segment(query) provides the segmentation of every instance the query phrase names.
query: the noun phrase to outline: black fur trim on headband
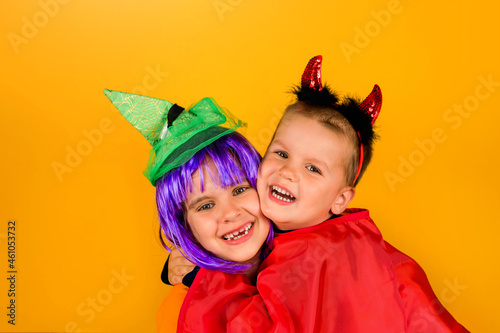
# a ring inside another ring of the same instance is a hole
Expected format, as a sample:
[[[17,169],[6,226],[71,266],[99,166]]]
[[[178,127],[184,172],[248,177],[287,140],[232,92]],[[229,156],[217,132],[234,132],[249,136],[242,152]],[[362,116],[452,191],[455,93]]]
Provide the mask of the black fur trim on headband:
[[[305,102],[313,105],[322,106],[331,106],[337,104],[339,100],[337,93],[330,89],[326,83],[321,91],[310,88],[298,86],[293,87],[292,93],[296,95],[299,101]]]
[[[318,91],[310,88],[304,88],[296,85],[291,92],[296,95],[298,100],[314,106],[330,107],[343,115],[347,119],[354,129],[355,131],[360,133],[361,138],[363,145],[370,145],[374,138],[374,133],[370,116],[363,112],[359,107],[361,100],[351,96],[343,97],[341,101],[337,93],[325,84],[322,90]]]
[[[362,111],[359,106],[362,102],[358,99],[350,96],[343,98],[342,103],[338,104],[335,109],[343,115],[347,119],[354,129],[354,130],[360,134],[361,141],[364,146],[371,146],[375,138],[375,134],[373,128],[371,124],[371,117]]]

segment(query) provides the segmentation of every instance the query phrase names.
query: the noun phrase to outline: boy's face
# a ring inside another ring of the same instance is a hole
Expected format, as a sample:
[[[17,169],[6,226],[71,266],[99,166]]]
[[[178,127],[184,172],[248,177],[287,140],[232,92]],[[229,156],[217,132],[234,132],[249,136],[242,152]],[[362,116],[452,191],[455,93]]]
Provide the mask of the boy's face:
[[[223,188],[213,182],[212,177],[220,177],[214,166],[209,174],[207,167],[202,167],[203,173],[203,192],[201,188],[201,179],[198,171],[194,173],[192,178],[194,187],[193,191],[188,193],[186,203],[186,218],[194,236],[204,248],[220,258],[237,262],[244,262],[252,259],[258,254],[269,233],[270,222],[262,213],[259,206],[259,199],[256,191],[247,181],[236,185]]]
[[[292,230],[316,225],[328,219],[334,214],[342,213],[354,196],[354,188],[346,184],[345,175],[346,161],[354,154],[354,149],[345,137],[335,132],[316,120],[292,112],[286,115],[279,126],[271,143],[260,165],[257,187],[260,198],[262,212],[282,230]]]

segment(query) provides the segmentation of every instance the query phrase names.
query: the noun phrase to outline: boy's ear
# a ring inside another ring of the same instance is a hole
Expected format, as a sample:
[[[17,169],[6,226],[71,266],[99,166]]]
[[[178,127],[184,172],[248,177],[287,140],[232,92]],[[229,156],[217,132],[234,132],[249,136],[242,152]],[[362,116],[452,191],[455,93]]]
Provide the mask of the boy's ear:
[[[331,213],[336,214],[334,215],[339,215],[344,212],[348,205],[352,200],[354,198],[355,192],[355,188],[350,186],[347,186],[340,191],[330,209]]]

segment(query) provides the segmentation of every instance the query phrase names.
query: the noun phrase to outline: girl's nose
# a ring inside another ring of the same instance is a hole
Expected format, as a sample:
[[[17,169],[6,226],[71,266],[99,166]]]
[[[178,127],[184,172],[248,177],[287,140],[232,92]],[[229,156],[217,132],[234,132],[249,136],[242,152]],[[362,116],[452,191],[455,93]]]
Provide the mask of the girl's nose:
[[[223,222],[228,223],[233,222],[238,220],[238,218],[241,214],[241,210],[239,206],[229,200],[229,201],[225,203],[223,209],[222,218]]]

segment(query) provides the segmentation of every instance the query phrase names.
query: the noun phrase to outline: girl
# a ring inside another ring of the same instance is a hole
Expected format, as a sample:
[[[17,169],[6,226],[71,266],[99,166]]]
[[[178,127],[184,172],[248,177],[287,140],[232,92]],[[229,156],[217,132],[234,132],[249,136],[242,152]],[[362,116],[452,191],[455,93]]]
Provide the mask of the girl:
[[[262,215],[255,186],[261,157],[251,144],[235,130],[243,124],[217,105],[213,99],[206,98],[186,110],[170,102],[133,94],[105,90],[106,95],[132,125],[138,129],[153,146],[145,175],[156,188],[156,198],[161,228],[168,241],[183,252],[190,261],[204,269],[219,270],[229,273],[244,273],[252,279],[262,259],[263,245],[271,243],[272,237],[269,220]],[[157,325],[160,332],[175,331],[180,307],[187,290],[181,285],[172,290],[163,303],[157,315]]]

